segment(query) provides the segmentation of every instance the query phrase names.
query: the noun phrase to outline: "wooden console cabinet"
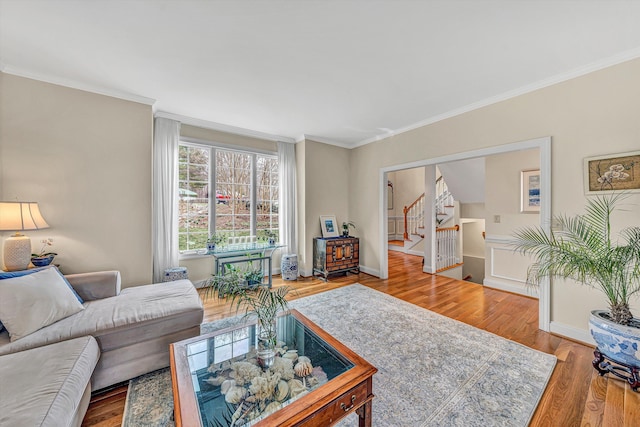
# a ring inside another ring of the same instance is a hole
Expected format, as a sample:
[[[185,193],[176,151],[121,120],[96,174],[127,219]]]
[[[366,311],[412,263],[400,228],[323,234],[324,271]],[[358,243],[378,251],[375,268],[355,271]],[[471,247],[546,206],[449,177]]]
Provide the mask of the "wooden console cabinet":
[[[355,237],[339,237],[335,238],[314,238],[313,243],[313,276],[321,275],[326,282],[328,274],[347,272],[359,273],[359,239]]]

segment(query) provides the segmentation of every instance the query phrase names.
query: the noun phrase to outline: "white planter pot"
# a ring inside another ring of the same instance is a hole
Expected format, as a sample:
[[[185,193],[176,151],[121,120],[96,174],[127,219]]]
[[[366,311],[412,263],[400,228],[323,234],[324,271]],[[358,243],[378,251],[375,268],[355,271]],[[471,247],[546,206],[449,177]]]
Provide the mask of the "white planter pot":
[[[597,344],[599,351],[613,361],[637,368],[640,367],[640,327],[620,325],[603,316],[605,313],[608,317],[608,311],[604,310],[595,310],[591,312],[589,323],[590,332]],[[640,324],[640,319],[634,318],[635,323]]]

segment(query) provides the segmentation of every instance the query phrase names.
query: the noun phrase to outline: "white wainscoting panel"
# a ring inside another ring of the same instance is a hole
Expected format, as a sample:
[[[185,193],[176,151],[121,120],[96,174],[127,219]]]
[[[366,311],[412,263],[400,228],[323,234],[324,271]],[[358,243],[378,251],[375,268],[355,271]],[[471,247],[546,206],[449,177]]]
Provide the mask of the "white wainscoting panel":
[[[509,248],[495,247],[491,247],[491,268],[490,272],[491,276],[498,278],[516,282],[526,284],[527,269],[531,262],[529,258],[525,257]]]
[[[392,236],[396,234],[396,221],[393,219],[389,219],[388,222],[388,235]]]

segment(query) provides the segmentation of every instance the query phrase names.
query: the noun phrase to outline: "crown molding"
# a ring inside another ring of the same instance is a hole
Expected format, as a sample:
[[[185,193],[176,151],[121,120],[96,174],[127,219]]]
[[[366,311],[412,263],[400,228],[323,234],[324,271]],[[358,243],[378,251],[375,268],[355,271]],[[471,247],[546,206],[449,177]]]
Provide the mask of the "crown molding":
[[[134,102],[152,106],[156,103],[155,99],[150,98],[134,94],[116,90],[96,85],[89,84],[73,80],[31,71],[9,65],[0,61],[0,70],[4,73],[52,84],[102,95]]]
[[[331,139],[313,135],[306,134],[302,134],[301,136],[296,139],[296,142],[301,142],[305,140],[309,140],[330,145],[338,146],[339,147],[349,149],[354,148],[352,144],[336,141]]]
[[[203,119],[194,118],[164,111],[156,111],[154,116],[178,121],[185,124],[212,130],[238,135],[259,139],[278,142],[296,143],[295,139],[289,137],[267,133],[244,128],[237,127],[220,123],[208,121]]]
[[[378,141],[422,127],[475,110],[522,95],[579,77],[606,68],[635,59],[640,58],[640,48],[636,48],[604,59],[551,77],[495,96],[490,97],[472,104],[437,115],[407,126],[399,128],[389,133],[366,139],[349,146],[354,148]]]

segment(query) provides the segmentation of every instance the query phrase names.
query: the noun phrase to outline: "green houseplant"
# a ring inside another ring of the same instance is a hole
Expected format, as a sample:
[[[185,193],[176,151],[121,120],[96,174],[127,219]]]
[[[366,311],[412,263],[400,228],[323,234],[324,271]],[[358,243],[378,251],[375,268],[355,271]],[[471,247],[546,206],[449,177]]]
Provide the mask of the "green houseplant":
[[[228,271],[225,275],[219,274],[213,276],[205,283],[204,298],[213,297],[229,301],[237,310],[244,310],[245,317],[256,317],[258,325],[259,335],[258,361],[264,367],[269,367],[275,358],[275,349],[277,340],[276,317],[279,311],[288,311],[288,302],[286,298],[291,289],[287,286],[272,288],[262,285],[254,287],[246,286],[244,273],[238,269]]]
[[[356,228],[355,223],[351,221],[346,221],[342,223],[343,235],[345,237],[349,237],[349,227]]]
[[[537,284],[545,276],[574,280],[579,283],[602,291],[608,299],[609,310],[595,310],[591,313],[590,330],[599,350],[614,361],[636,367],[640,366],[640,319],[634,318],[630,310],[629,304],[632,297],[640,292],[640,227],[634,226],[623,229],[618,239],[611,233],[611,216],[620,200],[626,197],[625,192],[589,198],[583,215],[553,217],[557,226],[548,233],[538,227],[525,228],[516,232],[513,244],[516,250],[534,257],[535,261],[530,267],[527,275],[529,283]],[[640,378],[635,378],[636,389],[640,384]],[[616,335],[609,334],[621,331]]]
[[[214,232],[208,237],[207,242],[207,250],[210,251],[214,251],[217,245],[222,245],[228,241],[228,237],[226,233],[222,232]]]
[[[268,229],[258,230],[258,239],[261,241],[267,242],[271,246],[275,245],[276,241],[277,234],[274,230]]]

